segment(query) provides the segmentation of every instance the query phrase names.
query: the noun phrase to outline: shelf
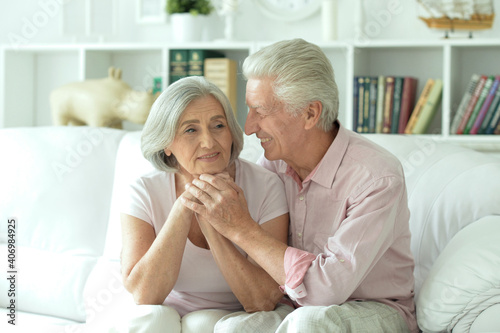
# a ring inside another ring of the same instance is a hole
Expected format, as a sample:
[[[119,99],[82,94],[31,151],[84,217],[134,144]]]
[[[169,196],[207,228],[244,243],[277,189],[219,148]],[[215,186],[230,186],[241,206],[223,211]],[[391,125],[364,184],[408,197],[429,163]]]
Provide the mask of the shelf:
[[[169,60],[169,51],[173,49],[208,49],[221,51],[225,56],[238,61],[240,73],[242,63],[247,56],[274,41],[236,42],[217,41],[215,42],[162,44],[158,43],[141,44],[131,43],[101,44],[52,44],[24,45],[16,48],[5,45],[0,47],[0,127],[41,126],[52,124],[48,97],[52,89],[69,82],[106,77],[109,66],[122,68],[124,81],[135,89],[142,90],[152,87],[152,77],[162,77],[164,86],[168,82]],[[353,78],[359,75],[376,76],[380,75],[411,76],[418,78],[417,97],[421,94],[427,78],[442,78],[444,85],[441,105],[425,137],[484,150],[500,151],[500,136],[453,135],[449,133],[450,123],[472,74],[499,74],[497,64],[500,57],[500,39],[450,39],[436,40],[367,40],[322,42],[318,43],[332,63],[339,91],[340,106],[339,119],[348,128],[352,130]],[[245,82],[239,74],[238,79],[238,122],[244,127],[247,109],[245,102]],[[125,129],[140,129],[140,126],[125,123]]]

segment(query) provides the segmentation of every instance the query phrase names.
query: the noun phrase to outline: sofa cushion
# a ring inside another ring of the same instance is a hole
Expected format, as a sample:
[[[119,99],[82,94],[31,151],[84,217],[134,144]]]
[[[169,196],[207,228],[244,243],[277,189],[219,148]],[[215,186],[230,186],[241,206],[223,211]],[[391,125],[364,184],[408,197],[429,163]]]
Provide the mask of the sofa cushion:
[[[410,230],[412,234],[411,249],[415,259],[415,291],[417,299],[422,284],[425,280],[434,262],[446,245],[461,229],[483,217],[491,215],[500,215],[500,161],[498,157],[482,153],[458,146],[416,136],[366,135],[366,137],[382,146],[397,156],[403,166],[407,185],[410,214]]]
[[[3,222],[14,216],[17,220],[16,243],[18,255],[18,281],[19,285],[18,310],[61,316],[82,322],[85,318],[82,294],[83,286],[98,256],[102,254],[109,213],[109,208],[116,152],[120,140],[125,132],[111,129],[83,127],[40,127],[7,129],[0,130],[0,155],[2,159],[0,166],[0,188],[9,190],[0,190],[0,217]],[[0,290],[5,290],[6,280],[0,278]],[[0,306],[5,306],[7,301],[3,296],[0,300]]]
[[[500,244],[499,240],[500,230],[500,216],[489,216],[471,224],[456,234],[439,256],[430,271],[427,279],[423,284],[417,303],[417,315],[419,326],[423,331],[434,332],[448,331],[459,332],[469,332],[473,323],[481,313],[500,303]],[[500,310],[498,307],[495,314],[497,325],[500,325]],[[500,326],[490,326],[488,331]]]

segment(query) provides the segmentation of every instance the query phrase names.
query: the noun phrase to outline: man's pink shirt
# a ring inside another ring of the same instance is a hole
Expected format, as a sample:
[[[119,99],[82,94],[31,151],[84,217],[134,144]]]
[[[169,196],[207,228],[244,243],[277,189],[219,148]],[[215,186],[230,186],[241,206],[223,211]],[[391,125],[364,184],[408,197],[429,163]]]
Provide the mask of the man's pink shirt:
[[[401,163],[392,154],[356,133],[347,130],[339,124],[338,134],[322,160],[305,180],[301,181],[295,171],[282,161],[268,161],[262,156],[258,163],[278,174],[284,183],[290,212],[289,246],[285,253],[284,261],[286,281],[282,289],[299,305],[332,305],[354,300],[372,300],[387,304],[400,312],[407,322],[411,331],[418,331],[416,321],[413,295],[414,281],[413,272],[414,262],[410,249],[409,214],[405,181]]]

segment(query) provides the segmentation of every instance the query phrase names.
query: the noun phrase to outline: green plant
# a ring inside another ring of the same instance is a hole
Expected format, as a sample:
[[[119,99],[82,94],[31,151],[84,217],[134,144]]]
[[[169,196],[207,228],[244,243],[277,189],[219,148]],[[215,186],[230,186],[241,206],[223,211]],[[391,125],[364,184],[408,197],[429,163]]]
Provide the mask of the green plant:
[[[197,14],[207,15],[211,13],[214,9],[209,0],[167,0],[166,11],[168,14],[181,13],[190,13],[193,15],[199,15]]]

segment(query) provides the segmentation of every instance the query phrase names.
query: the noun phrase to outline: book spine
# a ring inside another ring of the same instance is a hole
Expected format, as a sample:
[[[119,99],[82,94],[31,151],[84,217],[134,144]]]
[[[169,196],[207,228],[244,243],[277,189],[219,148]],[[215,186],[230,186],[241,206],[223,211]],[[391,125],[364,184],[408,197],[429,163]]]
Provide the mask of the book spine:
[[[365,77],[364,86],[364,96],[363,123],[363,133],[369,133],[369,120],[370,100],[370,92],[371,78],[369,77]]]
[[[375,133],[376,127],[376,122],[377,100],[378,79],[377,77],[373,77],[370,81],[370,96],[369,98],[370,102],[369,111],[369,115],[368,132],[371,133]]]
[[[394,77],[390,76],[386,78],[385,96],[384,101],[384,119],[382,132],[385,133],[390,133],[391,131],[392,113],[393,106],[394,86]]]
[[[393,107],[392,112],[391,129],[391,133],[398,133],[399,122],[401,106],[403,88],[404,82],[404,78],[402,77],[395,77],[394,82],[394,88]]]
[[[169,83],[171,84],[180,79],[188,76],[188,50],[170,50],[170,62],[169,79]]]
[[[354,131],[357,131],[358,121],[358,99],[359,93],[358,76],[355,76],[353,82],[353,110],[352,114],[353,120],[353,127],[352,127]]]
[[[463,134],[468,121],[474,109],[476,103],[487,79],[487,76],[484,75],[480,76],[480,77],[476,86],[469,102],[462,118],[457,129],[457,130],[456,134]]]
[[[357,132],[359,133],[363,133],[363,121],[364,101],[364,77],[358,77],[358,88],[359,86],[358,93],[358,112],[357,117],[358,115],[357,128]]]
[[[486,115],[488,111],[495,96],[497,90],[500,83],[500,76],[497,76],[494,81],[490,88],[482,106],[472,127],[470,131],[470,134],[478,134],[482,124],[486,117]]]
[[[416,90],[418,82],[417,78],[409,77],[405,77],[404,80],[402,96],[401,107],[398,128],[398,133],[403,134],[414,106],[416,97]]]
[[[487,129],[485,134],[494,134],[495,131],[500,124],[500,104],[498,104],[494,112],[494,114],[490,123]]]
[[[494,80],[494,76],[489,76],[491,77],[488,77],[481,92],[474,108],[464,130],[463,134],[470,134],[470,130],[471,130],[473,125],[476,120],[479,113],[485,101]]]
[[[209,58],[205,60],[204,68],[205,74],[205,78],[216,85],[229,99],[234,114],[237,115],[237,62],[231,59],[225,58]]]
[[[455,134],[457,133],[458,127],[461,121],[464,116],[465,112],[473,94],[476,86],[481,76],[477,74],[473,74],[469,82],[465,92],[462,97],[461,101],[454,116],[450,129],[450,133]]]
[[[376,122],[376,127],[375,132],[378,133],[382,133],[383,124],[384,106],[385,84],[385,78],[383,75],[379,75],[381,76],[378,76],[378,80],[377,85],[378,83],[377,94],[377,101]]]
[[[216,51],[208,50],[189,50],[188,55],[188,76],[204,76],[204,63],[205,59],[209,58],[220,57],[225,57],[222,53]]]
[[[412,134],[424,134],[427,130],[431,121],[436,113],[440,103],[442,94],[442,90],[443,84],[441,79],[436,79],[431,90],[429,94],[425,105],[413,129]]]
[[[493,118],[495,111],[497,107],[500,103],[500,86],[499,89],[496,91],[495,96],[492,102],[485,118],[481,126],[479,133],[482,134],[486,134],[486,131]]]
[[[418,100],[416,105],[412,112],[409,120],[405,129],[405,134],[412,134],[413,129],[423,108],[425,105],[430,92],[435,81],[434,79],[428,79]]]

